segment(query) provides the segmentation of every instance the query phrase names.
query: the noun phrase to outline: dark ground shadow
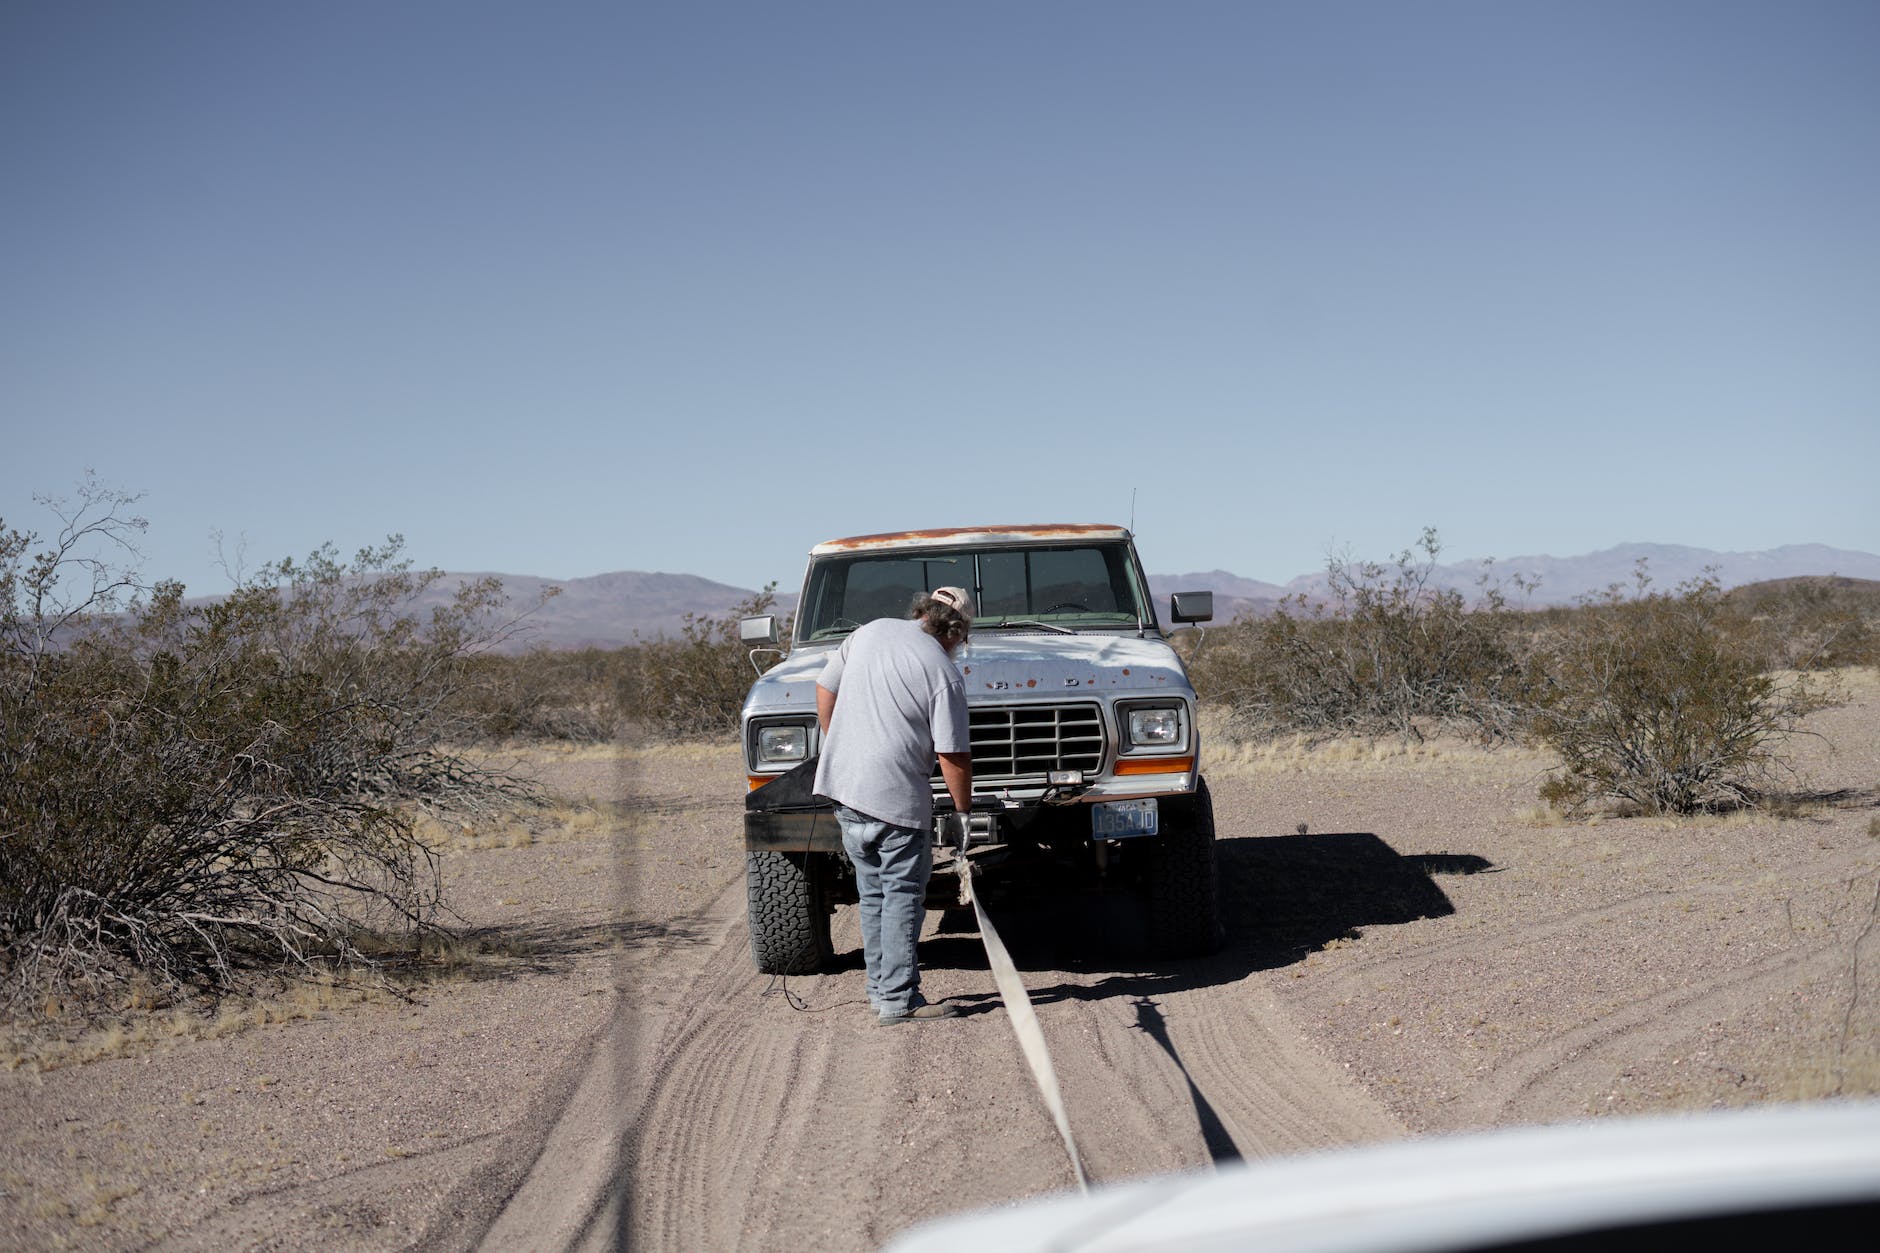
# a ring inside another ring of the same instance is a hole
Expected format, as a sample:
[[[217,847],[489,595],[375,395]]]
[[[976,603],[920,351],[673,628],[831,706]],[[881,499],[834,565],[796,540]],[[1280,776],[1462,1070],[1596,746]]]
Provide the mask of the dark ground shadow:
[[[1436,876],[1488,872],[1492,863],[1474,854],[1399,854],[1373,833],[1332,833],[1223,839],[1216,844],[1222,921],[1227,935],[1221,951],[1209,957],[1176,961],[1144,960],[1144,924],[1140,905],[1129,896],[1005,900],[987,909],[1020,970],[1114,971],[1096,984],[1076,983],[1033,989],[1033,1002],[1127,996],[1139,998],[1241,980],[1251,972],[1287,966],[1334,940],[1354,938],[1366,928],[1452,915],[1455,908],[1436,881]],[[920,945],[920,963],[928,969],[987,970],[986,955],[967,912],[948,911],[937,934]],[[961,1005],[964,1013],[995,1008],[996,996],[988,995],[981,1006]]]
[[[1168,1034],[1165,1021],[1156,1002],[1146,997],[1140,997],[1134,1003],[1137,1020],[1136,1025],[1161,1047],[1180,1071],[1187,1086],[1204,1144],[1213,1162],[1217,1164],[1241,1159],[1242,1155],[1211,1103],[1193,1080]]]
[[[1224,944],[1218,953],[1204,958],[1155,962],[1143,961],[1144,923],[1140,907],[1130,896],[1006,901],[986,910],[1020,970],[1110,972],[1092,982],[1064,982],[1029,990],[1033,1004],[1131,998],[1138,1028],[1160,1047],[1183,1074],[1205,1148],[1215,1163],[1239,1159],[1242,1153],[1204,1092],[1196,1085],[1169,1034],[1157,997],[1186,990],[1236,982],[1253,972],[1290,965],[1334,940],[1356,938],[1363,929],[1452,915],[1456,910],[1434,877],[1489,871],[1493,865],[1479,855],[1442,853],[1401,855],[1372,833],[1345,833],[1220,840],[1216,845]],[[969,909],[947,912],[936,934],[919,947],[922,967],[988,971],[988,962]],[[963,1017],[1001,1010],[999,994],[990,991],[948,998]]]
[[[658,923],[631,920],[571,926],[546,919],[503,925],[450,928],[439,940],[429,941],[416,953],[387,955],[381,962],[386,972],[401,981],[420,984],[441,981],[480,982],[507,980],[566,972],[583,958],[607,952],[628,952],[653,944],[695,945],[708,942],[709,937],[689,920]]]

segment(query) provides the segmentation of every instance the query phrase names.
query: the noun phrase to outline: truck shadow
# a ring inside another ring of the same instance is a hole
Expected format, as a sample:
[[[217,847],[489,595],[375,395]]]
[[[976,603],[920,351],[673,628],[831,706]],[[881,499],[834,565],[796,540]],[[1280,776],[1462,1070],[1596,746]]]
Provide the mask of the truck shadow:
[[[1080,972],[1084,977],[1029,989],[1033,1004],[1129,998],[1138,1028],[1172,1060],[1186,1083],[1202,1146],[1216,1165],[1242,1157],[1243,1149],[1192,1075],[1169,1033],[1159,998],[1186,990],[1233,983],[1256,971],[1285,967],[1332,943],[1359,939],[1363,929],[1454,915],[1455,908],[1435,877],[1492,871],[1489,860],[1472,854],[1399,854],[1373,833],[1341,833],[1220,840],[1216,844],[1219,893],[1225,940],[1220,952],[1200,959],[1146,963],[1130,955],[1144,949],[1142,910],[1128,897],[1012,902],[987,909],[1018,968],[1034,971]],[[989,966],[969,912],[945,916],[940,934],[920,945],[923,966],[983,970]],[[999,995],[987,991],[948,998],[962,1016],[1000,1011]]]
[[[1016,899],[991,904],[987,910],[1019,969],[1031,971],[1115,972],[1105,979],[1032,989],[1033,1001],[1143,997],[1234,982],[1253,972],[1285,967],[1334,942],[1356,940],[1366,928],[1453,915],[1456,909],[1435,878],[1494,870],[1486,859],[1471,854],[1399,854],[1373,833],[1329,833],[1223,839],[1216,845],[1224,945],[1209,957],[1175,961],[1145,960],[1144,922],[1140,906],[1129,896],[1038,900]],[[967,912],[942,918],[941,933],[920,944],[923,967],[987,970],[986,955]],[[996,1008],[996,996],[982,1006],[962,1005],[962,1012]]]

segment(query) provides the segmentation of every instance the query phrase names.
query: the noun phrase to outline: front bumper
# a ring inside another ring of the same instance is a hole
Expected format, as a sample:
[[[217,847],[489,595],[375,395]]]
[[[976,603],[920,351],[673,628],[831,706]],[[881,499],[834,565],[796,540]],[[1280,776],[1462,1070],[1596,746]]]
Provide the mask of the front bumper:
[[[750,852],[835,853],[842,849],[841,830],[832,808],[803,811],[746,811],[745,816],[745,849]]]
[[[1190,804],[1194,793],[1193,775],[1181,776],[1188,786],[1179,790],[1161,787],[1151,790],[1127,780],[1104,781],[1113,786],[1087,788],[1072,797],[1036,790],[1028,798],[996,789],[991,793],[1001,802],[998,810],[972,814],[969,845],[978,848],[1048,832],[1073,835],[1075,843],[1091,843],[1090,804],[1120,799],[1155,798],[1167,814]],[[835,853],[842,849],[841,831],[831,805],[817,804],[745,810],[745,849],[752,852]]]

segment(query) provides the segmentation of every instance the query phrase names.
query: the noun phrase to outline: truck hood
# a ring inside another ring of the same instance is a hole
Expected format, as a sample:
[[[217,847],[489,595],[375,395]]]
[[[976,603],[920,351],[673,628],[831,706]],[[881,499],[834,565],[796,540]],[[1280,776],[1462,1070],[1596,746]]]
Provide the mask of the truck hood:
[[[1092,633],[1069,635],[1047,632],[986,631],[974,634],[954,660],[963,676],[969,700],[1058,699],[1068,693],[1161,691],[1190,692],[1189,680],[1174,650],[1163,639]],[[815,707],[814,685],[836,644],[803,645],[769,670],[753,685],[745,706],[747,713]]]
[[[1075,689],[1086,692],[1092,689],[1124,691],[1188,691],[1188,679],[1173,649],[1161,639],[1105,634],[1066,635],[1037,632],[987,632],[975,634],[955,660],[965,679],[969,700],[991,691],[1049,696]]]

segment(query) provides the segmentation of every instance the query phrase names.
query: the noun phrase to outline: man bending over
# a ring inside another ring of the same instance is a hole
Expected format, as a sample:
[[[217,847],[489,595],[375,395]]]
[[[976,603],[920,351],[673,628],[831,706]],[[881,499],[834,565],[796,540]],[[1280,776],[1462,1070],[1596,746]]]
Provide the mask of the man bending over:
[[[928,1004],[921,995],[916,947],[925,912],[925,895],[932,864],[932,770],[937,754],[944,784],[959,813],[970,810],[971,766],[968,714],[962,677],[950,659],[968,636],[973,616],[970,595],[960,587],[943,587],[916,597],[908,620],[878,619],[853,630],[829,661],[817,681],[817,704],[823,739],[814,792],[834,802],[844,846],[856,874],[869,999],[882,1026],[952,1017],[952,1007]]]

